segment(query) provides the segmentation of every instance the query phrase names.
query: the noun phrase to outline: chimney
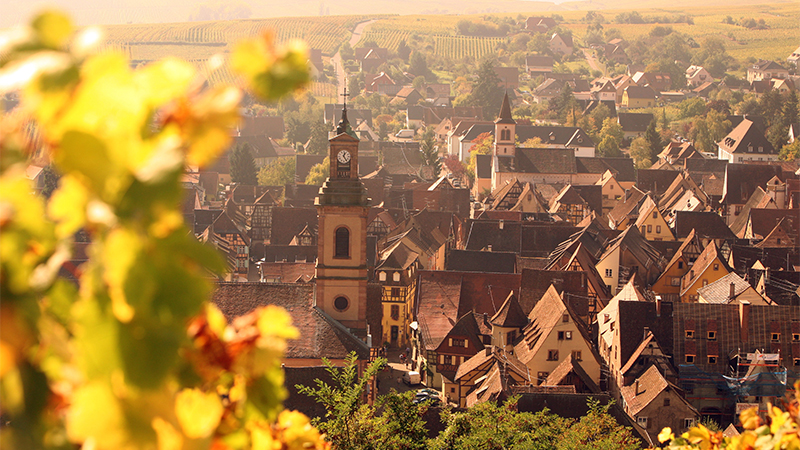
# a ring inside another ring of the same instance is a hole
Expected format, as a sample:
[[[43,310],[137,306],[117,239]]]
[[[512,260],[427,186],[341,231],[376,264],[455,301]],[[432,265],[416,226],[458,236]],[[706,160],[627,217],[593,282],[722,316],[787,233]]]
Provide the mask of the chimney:
[[[639,389],[639,381],[637,378],[634,383],[635,395],[637,395],[638,396],[640,392]]]
[[[740,331],[740,342],[747,342],[749,338],[749,330],[750,304],[748,301],[741,301],[739,305]]]
[[[485,348],[485,356],[491,356],[492,352],[492,347],[491,345],[487,345]]]
[[[644,327],[643,330],[643,339],[645,339],[650,331],[649,327]]]
[[[499,220],[499,229],[502,230],[504,229],[504,220],[500,219],[502,220]]]
[[[655,305],[656,317],[660,317],[661,313],[662,299],[660,295],[656,295],[655,298]]]
[[[735,297],[735,284],[736,283],[732,282],[730,284],[729,301],[733,301]]]

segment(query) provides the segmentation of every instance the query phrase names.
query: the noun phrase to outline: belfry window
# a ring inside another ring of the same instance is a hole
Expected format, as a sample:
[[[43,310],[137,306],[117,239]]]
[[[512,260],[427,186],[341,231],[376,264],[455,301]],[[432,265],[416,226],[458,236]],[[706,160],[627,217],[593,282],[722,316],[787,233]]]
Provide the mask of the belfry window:
[[[336,229],[335,234],[335,250],[334,257],[339,258],[350,258],[349,231],[346,227],[341,227]]]

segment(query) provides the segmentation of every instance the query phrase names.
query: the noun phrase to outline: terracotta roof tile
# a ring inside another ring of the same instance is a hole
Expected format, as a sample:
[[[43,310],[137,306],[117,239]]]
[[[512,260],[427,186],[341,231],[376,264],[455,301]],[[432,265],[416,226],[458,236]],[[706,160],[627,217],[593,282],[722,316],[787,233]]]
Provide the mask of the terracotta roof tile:
[[[219,283],[213,295],[213,301],[229,320],[242,316],[261,306],[276,305],[285,308],[292,318],[292,323],[300,332],[299,338],[288,342],[286,358],[317,359],[324,357],[335,359],[342,359],[355,350],[361,359],[369,358],[369,350],[364,342],[355,337],[339,324],[313,305],[314,287],[310,284],[234,283]]]

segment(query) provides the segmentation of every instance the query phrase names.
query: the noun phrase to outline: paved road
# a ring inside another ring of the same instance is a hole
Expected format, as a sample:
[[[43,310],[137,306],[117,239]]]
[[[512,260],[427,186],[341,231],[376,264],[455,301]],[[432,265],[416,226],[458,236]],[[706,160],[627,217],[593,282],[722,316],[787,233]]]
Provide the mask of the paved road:
[[[332,62],[335,68],[338,84],[337,103],[340,99],[339,96],[341,95],[343,87],[345,86],[345,80],[346,74],[342,62],[340,53],[338,51],[332,58]],[[366,27],[377,20],[371,20],[357,24],[349,41],[349,46],[354,47],[359,42]]]
[[[583,49],[583,52],[589,65],[592,70],[597,70],[603,72],[604,72],[603,68],[600,67],[595,57],[594,58],[593,50],[591,49]]]

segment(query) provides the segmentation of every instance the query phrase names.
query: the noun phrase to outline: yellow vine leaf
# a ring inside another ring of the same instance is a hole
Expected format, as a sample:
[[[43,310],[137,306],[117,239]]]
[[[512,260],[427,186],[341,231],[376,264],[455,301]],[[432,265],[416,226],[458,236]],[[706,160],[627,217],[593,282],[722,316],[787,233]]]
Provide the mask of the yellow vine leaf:
[[[214,432],[219,424],[223,411],[223,406],[217,394],[215,393],[205,393],[198,389],[183,389],[177,396],[175,403],[175,411],[176,415],[185,435],[193,439],[210,437]]]
[[[74,392],[71,405],[67,414],[67,431],[69,439],[76,443],[81,443],[91,439],[101,448],[125,448],[129,438],[123,409],[109,386],[102,382],[93,382],[80,387]]]
[[[62,13],[53,11],[47,11],[37,16],[32,23],[32,28],[41,44],[49,48],[58,49],[65,45],[73,30],[73,26],[69,17]]]
[[[288,93],[305,85],[310,81],[310,75],[307,63],[308,57],[308,49],[306,44],[299,40],[293,40],[275,49],[272,34],[266,33],[259,37],[242,41],[236,47],[232,56],[232,68],[245,77],[251,90],[262,99],[273,101]]]
[[[675,436],[670,427],[665,427],[658,435],[659,442],[663,443],[669,441],[674,440]]]
[[[749,430],[754,430],[759,427],[761,423],[761,419],[758,415],[756,408],[750,408],[740,413],[740,421],[744,429]]]
[[[180,432],[175,429],[170,423],[160,417],[153,418],[152,424],[151,424],[157,435],[158,450],[181,450],[183,447],[183,437]]]
[[[88,204],[89,196],[88,192],[82,183],[72,176],[62,177],[60,186],[54,193],[48,205],[48,209],[49,215],[57,222],[56,229],[57,235],[62,238],[65,238],[72,235],[85,225],[86,221],[86,205]]]
[[[257,326],[262,338],[271,337],[285,339],[295,339],[300,336],[297,329],[291,325],[291,317],[285,309],[273,305],[269,305],[260,311],[260,315],[257,321]]]
[[[231,131],[240,121],[239,106],[242,96],[241,91],[237,88],[229,86],[215,88],[202,94],[199,98],[188,107],[189,117],[184,118],[184,123],[180,123],[183,136],[189,144],[187,159],[190,165],[206,166],[214,161],[228,146],[232,140]]]
[[[157,107],[184,95],[197,75],[193,66],[185,61],[175,58],[167,58],[146,66],[134,72],[134,83],[151,107]]]

